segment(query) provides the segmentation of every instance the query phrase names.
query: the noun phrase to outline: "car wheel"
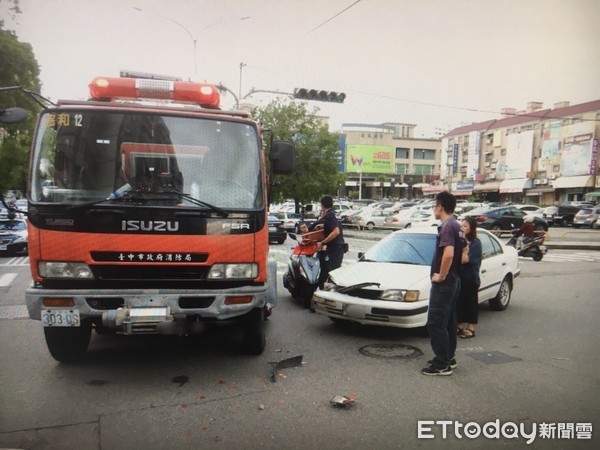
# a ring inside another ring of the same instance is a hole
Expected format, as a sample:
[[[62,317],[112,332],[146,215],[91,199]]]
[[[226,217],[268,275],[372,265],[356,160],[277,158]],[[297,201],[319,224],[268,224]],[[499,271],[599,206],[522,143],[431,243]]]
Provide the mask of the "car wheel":
[[[580,228],[580,225],[576,224],[573,224],[573,227],[577,229]]]
[[[282,245],[285,242],[286,238],[282,238],[278,240],[277,243],[278,245]]]
[[[61,362],[74,362],[81,358],[86,351],[88,347],[91,335],[92,325],[89,320],[83,320],[80,327],[44,327],[44,335],[48,349],[53,358]]]
[[[501,231],[502,229],[500,225],[499,224],[495,224],[490,228],[491,232],[497,236],[499,236],[502,234]]]
[[[375,225],[373,222],[368,222],[366,225],[367,229],[369,230],[373,230],[373,229]]]
[[[489,300],[489,303],[492,310],[499,311],[505,310],[508,306],[510,302],[512,286],[509,278],[505,277],[502,282],[500,286],[499,290],[495,298]]]

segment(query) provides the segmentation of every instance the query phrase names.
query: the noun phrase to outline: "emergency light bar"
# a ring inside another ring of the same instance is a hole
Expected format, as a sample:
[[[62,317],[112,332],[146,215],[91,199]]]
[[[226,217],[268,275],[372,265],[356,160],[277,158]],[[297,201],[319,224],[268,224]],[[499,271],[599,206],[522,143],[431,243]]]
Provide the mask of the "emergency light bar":
[[[218,108],[220,104],[220,93],[214,85],[191,82],[150,79],[105,77],[96,77],[89,85],[91,98],[95,100],[104,100],[117,98],[154,99],[165,99],[184,102],[191,102],[207,108]]]

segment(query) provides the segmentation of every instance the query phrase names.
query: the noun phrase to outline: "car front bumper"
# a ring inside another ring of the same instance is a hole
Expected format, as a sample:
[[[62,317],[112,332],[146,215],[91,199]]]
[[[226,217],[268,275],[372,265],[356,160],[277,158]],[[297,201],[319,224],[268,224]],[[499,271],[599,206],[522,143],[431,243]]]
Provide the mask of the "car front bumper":
[[[400,302],[364,299],[332,291],[317,291],[314,295],[314,301],[316,312],[336,319],[347,320],[369,325],[388,326],[402,328],[414,328],[426,325],[429,300],[423,300],[412,302]]]

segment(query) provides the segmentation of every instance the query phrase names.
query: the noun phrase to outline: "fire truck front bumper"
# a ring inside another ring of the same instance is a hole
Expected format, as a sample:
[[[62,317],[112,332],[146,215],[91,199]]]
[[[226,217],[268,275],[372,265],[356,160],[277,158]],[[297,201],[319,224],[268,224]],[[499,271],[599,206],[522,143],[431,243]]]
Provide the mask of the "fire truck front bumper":
[[[67,327],[80,326],[83,320],[91,320],[96,326],[126,334],[156,333],[175,334],[187,332],[191,323],[228,321],[259,317],[254,312],[270,309],[268,286],[248,286],[215,291],[149,289],[109,290],[59,290],[31,287],[26,292],[26,301],[30,319],[42,320],[44,327]]]

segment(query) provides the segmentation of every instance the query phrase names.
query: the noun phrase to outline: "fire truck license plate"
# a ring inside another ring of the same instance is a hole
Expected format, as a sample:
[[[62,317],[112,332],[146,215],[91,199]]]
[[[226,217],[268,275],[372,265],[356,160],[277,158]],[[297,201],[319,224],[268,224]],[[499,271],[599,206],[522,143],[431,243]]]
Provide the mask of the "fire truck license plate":
[[[78,310],[42,310],[41,313],[42,322],[44,327],[80,327],[80,316]]]

